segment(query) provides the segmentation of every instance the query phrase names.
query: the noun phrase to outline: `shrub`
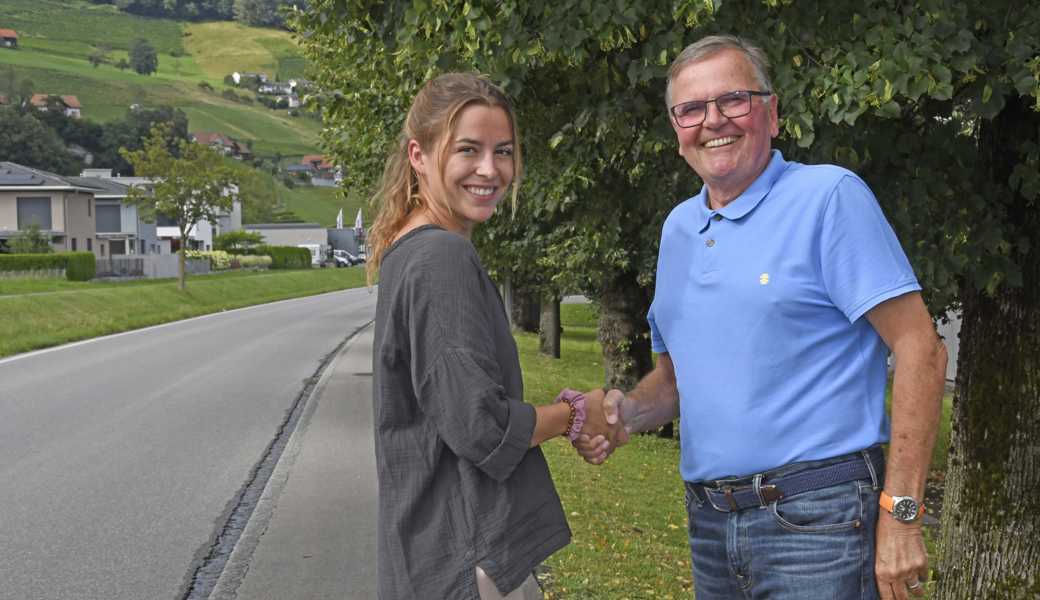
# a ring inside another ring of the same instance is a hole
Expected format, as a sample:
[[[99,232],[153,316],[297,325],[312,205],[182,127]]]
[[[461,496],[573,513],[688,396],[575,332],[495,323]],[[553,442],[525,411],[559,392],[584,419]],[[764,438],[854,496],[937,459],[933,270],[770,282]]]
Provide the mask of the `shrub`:
[[[287,246],[264,246],[256,249],[256,254],[268,255],[272,260],[270,267],[272,269],[303,269],[310,268],[311,264],[311,253],[307,248],[303,248]]]
[[[96,258],[94,254],[89,252],[67,252],[52,254],[30,254],[0,255],[0,271],[35,271],[64,270],[66,278],[71,281],[88,281],[94,278],[96,271]]]
[[[265,255],[236,255],[232,257],[232,263],[237,262],[241,268],[257,268],[259,269],[270,268],[272,264],[272,257]]]
[[[211,92],[215,91],[211,84],[205,81],[201,81],[197,84],[200,89],[210,92]]]
[[[0,271],[23,271],[46,270],[56,270],[65,269],[67,261],[64,254],[6,254],[0,256]]]
[[[205,259],[209,260],[211,269],[215,271],[226,270],[230,268],[231,256],[227,252],[219,250],[211,251],[188,250],[186,253],[186,258],[201,259]]]
[[[71,281],[88,281],[94,278],[96,274],[96,259],[93,253],[89,252],[72,252],[59,254],[57,256],[67,257],[66,270],[66,278]]]

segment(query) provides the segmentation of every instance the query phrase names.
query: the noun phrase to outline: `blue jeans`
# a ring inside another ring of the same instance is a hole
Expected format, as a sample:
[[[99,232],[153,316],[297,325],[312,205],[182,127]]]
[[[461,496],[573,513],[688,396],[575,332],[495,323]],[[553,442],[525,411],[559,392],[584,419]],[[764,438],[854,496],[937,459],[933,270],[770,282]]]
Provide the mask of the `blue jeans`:
[[[884,458],[876,451],[870,454],[873,477],[797,494],[769,504],[732,512],[725,506],[716,506],[696,485],[686,484],[686,497],[696,600],[734,599],[749,600],[855,599],[872,600],[879,597],[874,576],[875,532],[878,515],[878,498],[883,482]],[[791,464],[763,474],[765,480],[846,460],[864,460],[864,452],[830,459]],[[727,482],[734,486],[752,484],[753,476]]]

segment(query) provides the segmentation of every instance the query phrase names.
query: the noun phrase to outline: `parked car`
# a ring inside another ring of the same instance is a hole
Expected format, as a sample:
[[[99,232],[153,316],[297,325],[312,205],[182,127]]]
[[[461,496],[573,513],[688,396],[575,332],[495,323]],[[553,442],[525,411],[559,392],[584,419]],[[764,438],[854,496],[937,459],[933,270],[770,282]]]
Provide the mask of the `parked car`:
[[[350,253],[350,252],[343,250],[337,249],[333,251],[333,259],[335,262],[337,267],[347,267],[361,264],[365,262],[364,258],[359,257]]]

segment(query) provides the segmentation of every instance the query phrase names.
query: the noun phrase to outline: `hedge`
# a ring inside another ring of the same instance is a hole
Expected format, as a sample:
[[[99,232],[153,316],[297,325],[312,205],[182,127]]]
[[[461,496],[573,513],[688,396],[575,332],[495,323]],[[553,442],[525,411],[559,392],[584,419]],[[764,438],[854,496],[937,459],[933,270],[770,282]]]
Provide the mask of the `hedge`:
[[[58,256],[64,256],[68,257],[66,267],[66,278],[71,281],[88,281],[94,278],[96,274],[96,258],[94,254],[90,252],[71,252],[58,254]]]
[[[63,253],[43,254],[8,254],[0,255],[0,271],[65,270],[66,278],[71,281],[88,281],[94,278],[96,271],[96,258],[94,254],[89,252],[67,252]]]
[[[310,249],[290,246],[262,246],[257,248],[256,254],[271,256],[272,262],[269,268],[273,269],[306,269],[311,267],[311,256]]]

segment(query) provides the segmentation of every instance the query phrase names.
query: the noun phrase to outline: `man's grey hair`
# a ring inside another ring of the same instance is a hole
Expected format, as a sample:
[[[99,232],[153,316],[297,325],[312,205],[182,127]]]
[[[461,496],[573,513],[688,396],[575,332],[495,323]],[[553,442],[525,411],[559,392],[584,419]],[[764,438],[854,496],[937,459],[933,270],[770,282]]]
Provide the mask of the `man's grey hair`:
[[[672,82],[685,67],[691,64],[708,58],[719,52],[727,50],[736,50],[744,54],[752,66],[757,80],[762,87],[762,91],[773,91],[769,74],[769,61],[763,50],[744,39],[733,35],[715,35],[705,37],[687,46],[676,58],[670,66],[667,77],[666,98],[666,103],[670,103]]]

